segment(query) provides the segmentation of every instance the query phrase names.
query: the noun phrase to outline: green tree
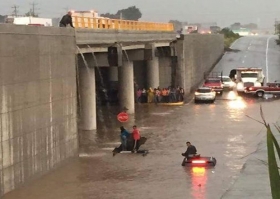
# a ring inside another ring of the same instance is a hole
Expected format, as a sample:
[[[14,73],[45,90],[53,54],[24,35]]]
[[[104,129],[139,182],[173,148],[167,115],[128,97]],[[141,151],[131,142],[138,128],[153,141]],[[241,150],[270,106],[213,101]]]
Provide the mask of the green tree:
[[[128,20],[132,20],[137,21],[142,17],[142,13],[141,12],[137,7],[133,6],[129,7],[125,9],[120,10],[115,14],[118,16],[120,16],[120,18]]]
[[[116,14],[104,13],[106,14],[101,14],[100,16],[112,19],[119,19],[119,15],[118,17]]]
[[[132,6],[130,7],[129,7],[125,9],[118,10],[116,14],[113,14],[109,13],[101,14],[100,16],[109,18],[113,19],[117,19],[132,20],[137,21],[142,17],[142,13],[141,12],[137,7],[133,6]]]
[[[225,38],[239,38],[240,37],[239,34],[234,33],[231,29],[227,28],[223,28],[220,32],[222,34],[224,34]]]
[[[230,47],[233,42],[239,38],[240,38],[240,35],[236,33],[235,33],[229,28],[223,28],[219,33],[224,35],[224,40],[225,50],[230,50]]]

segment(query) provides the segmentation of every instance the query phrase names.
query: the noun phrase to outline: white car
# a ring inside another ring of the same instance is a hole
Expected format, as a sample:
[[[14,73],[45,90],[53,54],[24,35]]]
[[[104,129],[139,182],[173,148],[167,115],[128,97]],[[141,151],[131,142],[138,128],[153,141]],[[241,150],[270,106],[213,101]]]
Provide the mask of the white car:
[[[194,102],[196,103],[200,101],[205,101],[209,102],[214,103],[214,102],[216,98],[216,93],[212,88],[206,87],[201,87],[197,89],[195,93]]]
[[[218,77],[221,78],[223,86],[223,88],[232,89],[236,86],[235,82],[233,82],[231,78],[228,76],[222,76],[222,79],[221,76]]]

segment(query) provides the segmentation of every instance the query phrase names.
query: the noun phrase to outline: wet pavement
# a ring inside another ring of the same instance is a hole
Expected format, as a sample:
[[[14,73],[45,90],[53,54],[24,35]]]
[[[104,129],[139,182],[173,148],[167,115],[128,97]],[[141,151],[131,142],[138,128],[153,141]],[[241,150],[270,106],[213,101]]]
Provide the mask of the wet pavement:
[[[263,183],[263,187],[268,186],[263,162],[255,158],[259,152],[258,148],[264,145],[258,144],[264,139],[265,133],[262,125],[248,118],[247,115],[260,119],[259,108],[262,103],[267,120],[271,122],[279,120],[280,111],[275,107],[279,107],[280,102],[277,98],[273,99],[256,99],[252,97],[235,97],[235,92],[226,92],[212,104],[195,104],[191,101],[182,107],[147,105],[136,105],[137,115],[126,127],[130,130],[134,123],[138,125],[142,135],[149,139],[141,148],[151,150],[146,157],[136,154],[117,154],[114,158],[111,152],[115,146],[119,146],[118,135],[118,128],[120,124],[116,122],[116,112],[112,107],[109,111],[104,108],[99,110],[99,130],[94,138],[96,145],[90,147],[87,151],[83,151],[80,158],[74,158],[65,165],[36,181],[20,189],[7,194],[3,199],[16,199],[20,198],[39,199],[59,198],[68,199],[120,199],[124,198],[143,199],[168,199],[172,198],[181,199],[185,198],[198,199],[239,198],[249,198],[251,192],[259,190],[258,186],[252,189],[252,184],[259,182]],[[181,153],[186,150],[185,141],[191,141],[197,148],[201,155],[217,157],[217,164],[214,168],[194,167],[181,167],[182,158]],[[234,66],[227,56],[236,58],[235,62],[243,62],[238,53],[233,54],[228,53],[217,67],[224,70]],[[266,38],[253,37],[255,38],[243,38],[234,45],[239,48],[251,44],[246,39],[250,40],[257,45],[265,45]],[[244,178],[244,172],[250,173],[252,178]],[[264,171],[262,176],[255,176],[254,171],[259,172]],[[276,66],[268,71],[274,73],[278,72]],[[102,121],[106,121],[106,125],[100,126]],[[266,59],[262,56],[255,56],[255,58]],[[266,158],[263,151],[261,158]],[[276,52],[274,56],[280,56]],[[250,165],[256,166],[250,169]],[[266,49],[260,52],[265,53]],[[246,189],[247,185],[251,187]]]

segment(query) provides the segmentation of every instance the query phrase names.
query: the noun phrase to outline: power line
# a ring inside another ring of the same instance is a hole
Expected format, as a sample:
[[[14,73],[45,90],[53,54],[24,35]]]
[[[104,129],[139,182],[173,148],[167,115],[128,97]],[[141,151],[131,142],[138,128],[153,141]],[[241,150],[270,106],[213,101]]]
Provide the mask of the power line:
[[[35,8],[38,4],[34,2],[29,5],[31,5],[30,14],[30,15],[34,17],[40,13],[35,12]]]
[[[18,16],[18,10],[19,6],[14,5],[13,7],[12,5],[13,10],[13,14],[14,16]]]

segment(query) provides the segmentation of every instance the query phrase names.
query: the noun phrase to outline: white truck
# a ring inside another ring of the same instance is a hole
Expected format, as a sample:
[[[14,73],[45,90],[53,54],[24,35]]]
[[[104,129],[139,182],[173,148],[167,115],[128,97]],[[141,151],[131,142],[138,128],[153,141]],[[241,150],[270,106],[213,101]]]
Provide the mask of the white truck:
[[[6,22],[7,23],[12,23],[18,25],[26,25],[43,26],[52,26],[52,19],[47,18],[31,17],[7,17]]]
[[[188,25],[190,26],[185,26],[183,30],[183,34],[188,34],[198,31],[198,26],[194,25]]]
[[[241,67],[243,68],[239,68],[231,70],[229,77],[235,81],[236,82],[236,86],[237,92],[244,92],[244,91],[246,87],[255,86],[262,86],[264,82],[264,78],[265,78],[262,68],[245,68]]]

